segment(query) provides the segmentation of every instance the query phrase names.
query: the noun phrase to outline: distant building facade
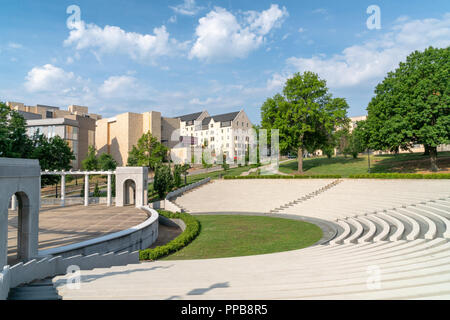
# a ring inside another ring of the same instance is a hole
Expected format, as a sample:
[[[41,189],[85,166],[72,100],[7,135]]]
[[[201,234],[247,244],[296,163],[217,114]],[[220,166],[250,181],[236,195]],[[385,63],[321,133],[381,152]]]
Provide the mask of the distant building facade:
[[[139,139],[145,133],[149,132],[162,143],[169,148],[173,147],[178,141],[171,141],[171,136],[174,131],[179,129],[180,122],[179,119],[162,117],[160,112],[150,111],[141,114],[128,112],[109,118],[101,119],[96,122],[96,126],[95,143],[99,154],[106,153],[111,154],[118,163],[119,166],[126,166],[128,159],[128,154],[134,145],[137,145]]]
[[[32,136],[38,132],[50,138],[58,135],[66,141],[74,154],[75,158],[72,162],[73,169],[81,169],[81,163],[87,155],[89,146],[95,146],[95,127],[96,120],[102,117],[97,114],[92,114],[88,113],[88,107],[72,105],[68,107],[68,110],[62,110],[57,107],[41,105],[31,106],[27,106],[19,102],[6,102],[7,106],[19,112],[26,119],[27,135]]]
[[[222,155],[226,156],[228,160],[234,160],[240,157],[244,157],[249,144],[253,128],[252,124],[244,110],[210,116],[207,111],[190,114],[178,117],[180,120],[180,142],[173,150],[179,159],[190,162],[189,155],[201,153],[205,148],[209,151],[212,158]],[[191,149],[186,151],[190,144]]]

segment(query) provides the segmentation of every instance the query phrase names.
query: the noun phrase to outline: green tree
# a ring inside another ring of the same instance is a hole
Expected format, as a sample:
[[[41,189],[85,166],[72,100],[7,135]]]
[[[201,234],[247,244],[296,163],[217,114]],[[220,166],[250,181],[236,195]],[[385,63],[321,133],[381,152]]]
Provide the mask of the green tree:
[[[166,157],[169,149],[162,144],[149,132],[146,132],[138,141],[137,146],[133,146],[128,158],[127,166],[147,166],[150,170],[154,170]]]
[[[180,187],[182,184],[181,174],[182,170],[182,166],[178,164],[177,163],[174,167],[173,172],[173,180],[174,184],[176,187]]]
[[[82,168],[85,170],[90,171],[94,171],[99,169],[99,164],[98,160],[96,156],[96,151],[94,147],[93,146],[89,146],[88,148],[88,152],[85,159],[82,162]]]
[[[96,181],[93,194],[93,197],[101,197],[101,193],[99,188],[98,181]]]
[[[33,150],[33,142],[28,136],[26,130],[26,122],[22,115],[16,111],[11,109],[0,101],[0,157],[19,158],[29,158]]]
[[[437,171],[437,145],[450,143],[450,47],[441,49],[430,47],[422,52],[415,51],[408,56],[405,62],[401,62],[396,70],[389,72],[383,81],[376,86],[375,94],[368,106],[368,116],[365,128],[369,136],[369,148],[377,150],[385,150],[396,151],[400,149],[407,150],[415,144],[423,144],[430,157],[431,171]]]
[[[164,199],[168,191],[169,192],[173,186],[173,177],[171,174],[170,169],[167,165],[159,164],[155,169],[155,173],[153,185],[154,190],[156,190],[160,199]]]
[[[106,153],[102,153],[98,158],[98,167],[100,170],[104,170],[106,171],[111,170],[115,170],[117,166],[117,163],[114,158],[110,154]]]
[[[65,140],[58,136],[53,137],[49,139],[42,134],[35,134],[34,139],[33,137],[34,148],[29,158],[38,159],[40,164],[41,170],[47,170],[51,171],[56,170],[66,171],[71,169],[71,161],[76,159],[71,149]],[[56,195],[57,193],[57,185],[61,177],[57,176],[48,175],[41,178],[41,185],[48,185],[55,184]]]
[[[346,114],[348,106],[344,98],[337,98],[333,99],[326,86],[326,81],[319,78],[316,73],[306,72],[302,74],[297,73],[291,78],[287,80],[282,94],[277,94],[272,98],[266,100],[261,109],[262,127],[266,129],[279,129],[280,143],[280,150],[282,153],[297,152],[298,156],[298,172],[303,173],[303,155],[305,151],[312,152],[318,149],[322,149],[329,144],[330,138],[334,128],[348,121]]]

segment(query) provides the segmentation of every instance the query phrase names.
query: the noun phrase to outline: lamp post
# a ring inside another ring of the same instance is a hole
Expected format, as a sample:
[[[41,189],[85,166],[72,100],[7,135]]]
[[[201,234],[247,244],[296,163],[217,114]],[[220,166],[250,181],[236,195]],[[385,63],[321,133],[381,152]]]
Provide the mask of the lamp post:
[[[367,149],[368,159],[368,173],[370,173],[370,151],[371,150]]]

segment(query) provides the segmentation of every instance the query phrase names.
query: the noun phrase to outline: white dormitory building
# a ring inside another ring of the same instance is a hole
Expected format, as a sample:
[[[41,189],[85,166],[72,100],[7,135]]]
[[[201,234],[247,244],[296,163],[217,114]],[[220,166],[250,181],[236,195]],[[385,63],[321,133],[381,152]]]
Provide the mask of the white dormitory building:
[[[220,155],[224,154],[227,158],[227,162],[244,159],[249,144],[252,139],[253,126],[245,112],[242,110],[234,112],[210,116],[207,111],[200,112],[179,116],[180,122],[180,144],[171,150],[183,161],[191,162],[188,158],[195,154],[197,164],[200,160],[202,150],[207,150],[214,162],[221,163]]]

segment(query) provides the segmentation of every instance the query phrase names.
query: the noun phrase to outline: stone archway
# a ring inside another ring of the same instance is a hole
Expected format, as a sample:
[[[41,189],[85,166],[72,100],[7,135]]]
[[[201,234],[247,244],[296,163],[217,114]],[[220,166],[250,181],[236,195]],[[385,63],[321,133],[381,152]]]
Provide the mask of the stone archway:
[[[38,256],[38,235],[40,192],[40,168],[37,160],[20,159],[0,158],[0,268],[7,264],[8,240],[8,207],[10,198],[15,194],[18,201],[18,241],[17,256],[20,261],[27,261]]]
[[[135,201],[134,203],[136,207],[145,206],[148,202],[148,167],[116,167],[116,206],[120,207],[129,204],[129,195],[130,197],[129,188],[131,182],[126,182],[130,180],[134,183],[134,197]]]
[[[136,184],[134,180],[132,179],[128,179],[123,182],[124,193],[124,205],[132,205],[136,204]]]

